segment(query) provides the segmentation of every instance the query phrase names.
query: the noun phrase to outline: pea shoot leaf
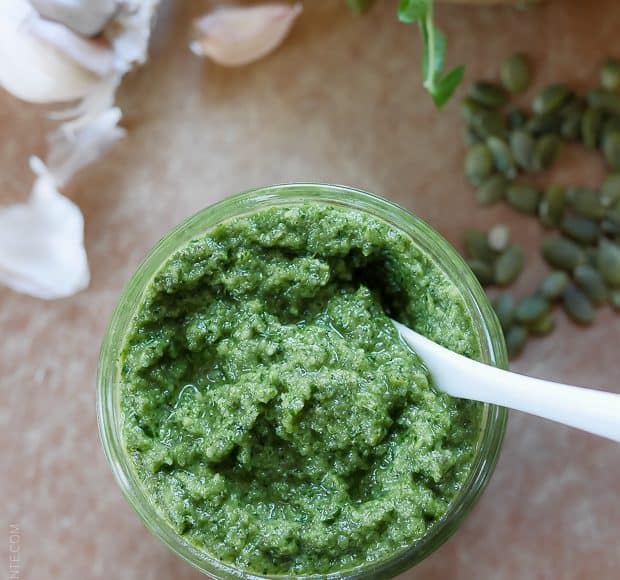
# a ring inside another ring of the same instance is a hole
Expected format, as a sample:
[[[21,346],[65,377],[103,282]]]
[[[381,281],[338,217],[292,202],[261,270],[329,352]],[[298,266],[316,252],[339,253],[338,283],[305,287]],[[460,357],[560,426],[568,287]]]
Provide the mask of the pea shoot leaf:
[[[433,12],[433,0],[400,0],[398,16],[401,21],[407,23],[415,22],[419,25],[423,46],[422,56],[423,84],[429,92],[436,106],[440,108],[448,101],[460,83],[464,73],[464,68],[461,64],[443,75],[443,71],[447,45],[445,37],[434,25]]]
[[[425,19],[427,14],[432,8],[432,0],[401,0],[399,7],[399,19],[403,22],[409,23]]]
[[[436,81],[434,89],[431,93],[433,100],[438,108],[441,108],[451,97],[462,80],[465,70],[464,65],[459,65],[448,72],[447,74]]]

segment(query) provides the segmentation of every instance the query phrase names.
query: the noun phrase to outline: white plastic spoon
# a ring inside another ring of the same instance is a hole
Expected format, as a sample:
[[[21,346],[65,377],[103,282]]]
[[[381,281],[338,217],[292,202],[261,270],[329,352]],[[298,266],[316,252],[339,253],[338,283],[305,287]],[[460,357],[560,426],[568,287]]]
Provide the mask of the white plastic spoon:
[[[431,373],[437,388],[453,396],[499,405],[539,416],[620,442],[620,395],[576,386],[571,386],[529,377],[490,366],[452,352],[397,322],[393,321],[401,336],[422,359]]]

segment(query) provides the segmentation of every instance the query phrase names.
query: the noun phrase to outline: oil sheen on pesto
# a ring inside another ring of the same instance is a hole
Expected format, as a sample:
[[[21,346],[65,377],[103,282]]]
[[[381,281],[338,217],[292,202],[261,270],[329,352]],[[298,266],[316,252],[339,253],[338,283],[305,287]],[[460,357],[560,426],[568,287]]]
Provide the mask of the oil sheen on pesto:
[[[316,203],[266,209],[226,221],[176,251],[149,284],[127,336],[121,359],[121,400],[126,448],[152,502],[178,533],[212,556],[251,573],[298,574],[335,572],[392,556],[421,537],[444,513],[468,475],[478,435],[481,405],[452,398],[435,390],[420,359],[402,343],[387,316],[392,316],[455,351],[478,359],[480,346],[462,296],[437,265],[400,230],[366,213]]]

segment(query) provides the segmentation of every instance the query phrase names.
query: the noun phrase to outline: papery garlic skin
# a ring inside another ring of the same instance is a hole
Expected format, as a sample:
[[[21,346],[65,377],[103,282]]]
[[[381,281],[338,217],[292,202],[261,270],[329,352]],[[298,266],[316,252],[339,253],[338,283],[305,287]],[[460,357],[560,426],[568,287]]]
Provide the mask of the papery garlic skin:
[[[118,0],[29,0],[40,15],[45,18],[65,25],[75,32],[85,36],[94,36],[100,33],[116,12],[119,4]]]
[[[145,63],[147,58],[147,52],[150,35],[157,8],[161,0],[123,0],[114,21],[115,28],[119,31],[109,37],[115,53],[120,57],[116,69],[126,72],[131,66]]]
[[[118,125],[122,111],[113,105],[116,90],[124,75],[135,65],[146,61],[151,26],[159,0],[124,0],[118,4],[113,20],[98,40],[80,36],[62,24],[44,19],[24,0],[0,0],[0,85],[22,100],[41,103],[79,100],[78,105],[51,116],[65,121],[51,134],[46,164],[37,157],[31,158],[31,167],[37,176],[29,201],[0,209],[0,283],[17,291],[40,298],[51,299],[69,296],[85,288],[90,278],[83,237],[84,223],[80,209],[58,191],[78,170],[102,156],[114,143],[126,134]]]
[[[37,177],[28,203],[0,208],[0,283],[20,292],[42,299],[55,299],[69,296],[87,287],[90,279],[87,256],[84,246],[84,220],[79,207],[58,191],[72,176],[85,166],[102,156],[116,141],[124,136],[125,131],[117,126],[122,111],[115,107],[101,114],[79,130],[67,132],[66,127],[62,127],[50,137],[50,151],[46,165],[37,157],[31,158],[31,166]]]
[[[46,162],[47,169],[54,179],[55,184],[59,187],[64,186],[79,170],[102,157],[115,143],[126,135],[126,131],[117,125],[122,115],[119,107],[114,107],[94,117],[86,124],[81,127],[76,127],[61,125],[49,138],[49,150]]]
[[[96,76],[58,51],[51,49],[48,43],[23,30],[29,19],[38,16],[26,0],[0,0],[0,85],[20,99],[34,103],[62,102],[82,98],[90,92],[98,80]]]
[[[88,286],[90,279],[88,263],[84,245],[84,220],[81,212],[76,205],[57,191],[55,181],[38,158],[33,158],[32,165],[39,174],[28,202],[0,209],[0,282],[12,289],[38,298],[55,299],[72,295]]]
[[[248,64],[263,57],[278,47],[288,34],[295,20],[302,10],[301,4],[266,3],[267,4],[244,7],[221,7],[195,20],[196,39],[190,45],[191,51],[200,56],[207,56],[219,64],[227,66],[240,66]]]

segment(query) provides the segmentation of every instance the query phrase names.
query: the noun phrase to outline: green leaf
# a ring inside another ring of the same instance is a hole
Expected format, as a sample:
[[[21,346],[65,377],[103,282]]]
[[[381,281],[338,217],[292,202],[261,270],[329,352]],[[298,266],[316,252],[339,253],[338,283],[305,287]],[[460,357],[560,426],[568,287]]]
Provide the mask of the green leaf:
[[[433,65],[433,70],[429,71],[431,51],[430,46],[430,40],[425,27],[422,31],[423,39],[423,74],[425,81],[435,75],[440,74],[444,66],[446,50],[446,40],[444,34],[439,30],[435,28],[433,34],[433,48],[434,52]]]
[[[369,9],[369,8],[374,2],[374,0],[347,0],[348,5],[354,12],[358,13],[362,13]]]
[[[434,102],[437,107],[440,108],[449,100],[460,83],[463,77],[465,69],[464,65],[459,65],[451,70],[442,78],[438,81],[435,81],[434,89],[431,93]]]
[[[447,43],[444,35],[434,26],[433,9],[433,0],[401,0],[399,6],[399,17],[401,21],[409,23],[417,21],[422,39],[422,66],[424,87],[428,90],[437,107],[442,107],[454,92],[462,79],[464,72],[464,67],[460,66],[453,69],[444,76],[442,76],[445,60]]]
[[[431,8],[432,4],[432,0],[401,0],[399,6],[399,19],[403,22],[409,23],[425,19]]]

